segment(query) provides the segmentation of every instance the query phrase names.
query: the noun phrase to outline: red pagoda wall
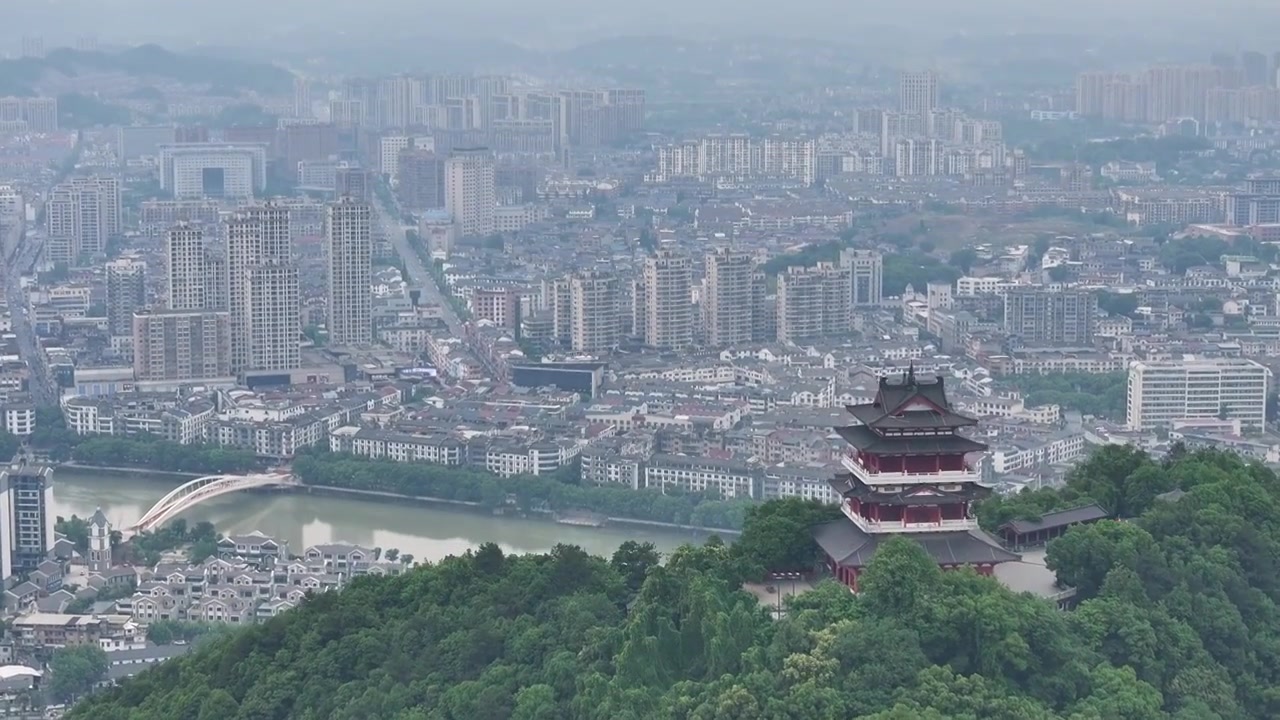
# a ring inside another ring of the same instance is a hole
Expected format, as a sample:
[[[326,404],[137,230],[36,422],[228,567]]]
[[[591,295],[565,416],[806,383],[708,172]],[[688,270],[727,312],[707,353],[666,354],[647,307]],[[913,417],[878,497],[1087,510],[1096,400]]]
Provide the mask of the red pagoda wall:
[[[836,580],[850,589],[854,593],[859,592],[858,583],[860,575],[865,569],[840,566],[829,556],[826,560],[827,566]],[[945,571],[957,570],[966,567],[971,567],[979,574],[985,576],[993,576],[995,565],[990,563],[982,563],[984,564],[969,565],[939,564],[940,568]]]

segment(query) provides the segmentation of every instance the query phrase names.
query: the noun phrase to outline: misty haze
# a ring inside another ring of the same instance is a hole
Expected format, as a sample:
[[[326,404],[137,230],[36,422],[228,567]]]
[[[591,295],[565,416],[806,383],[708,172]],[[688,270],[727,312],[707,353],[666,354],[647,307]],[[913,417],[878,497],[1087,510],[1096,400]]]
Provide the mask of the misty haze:
[[[1257,720],[1280,717],[1280,97],[1280,6],[1245,0],[1209,3],[973,0],[585,3],[262,0],[30,0],[5,4],[0,39],[0,717],[35,720]]]

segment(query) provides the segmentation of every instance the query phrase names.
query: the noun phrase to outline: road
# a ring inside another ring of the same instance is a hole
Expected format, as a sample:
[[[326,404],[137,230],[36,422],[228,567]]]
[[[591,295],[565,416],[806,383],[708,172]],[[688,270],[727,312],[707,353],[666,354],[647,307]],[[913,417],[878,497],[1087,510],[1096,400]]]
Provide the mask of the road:
[[[384,232],[403,261],[408,276],[406,280],[410,287],[421,289],[423,302],[440,306],[442,318],[453,336],[459,338],[463,338],[463,323],[447,299],[443,296],[432,275],[422,261],[421,257],[406,238],[406,231],[416,228],[402,224],[401,219],[404,215],[400,208],[397,200],[392,200],[393,205],[391,209],[385,207],[380,199],[374,198],[373,209]]]
[[[39,407],[57,407],[57,396],[43,353],[38,347],[33,325],[33,314],[28,303],[28,297],[21,287],[22,274],[31,272],[42,246],[42,238],[39,234],[28,231],[20,242],[13,262],[6,262],[4,272],[5,296],[11,313],[12,331],[16,338],[21,358],[27,363],[31,376],[29,389],[35,405]]]

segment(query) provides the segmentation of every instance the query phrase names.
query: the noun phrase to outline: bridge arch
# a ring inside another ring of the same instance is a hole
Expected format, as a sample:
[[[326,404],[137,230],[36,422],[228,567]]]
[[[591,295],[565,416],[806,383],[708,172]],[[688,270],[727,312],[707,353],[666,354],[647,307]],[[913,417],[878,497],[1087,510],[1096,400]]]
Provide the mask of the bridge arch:
[[[300,484],[290,473],[268,473],[247,475],[209,475],[191,480],[171,490],[143,514],[139,520],[127,529],[130,534],[154,530],[179,514],[208,499],[239,491],[263,488],[296,486]]]

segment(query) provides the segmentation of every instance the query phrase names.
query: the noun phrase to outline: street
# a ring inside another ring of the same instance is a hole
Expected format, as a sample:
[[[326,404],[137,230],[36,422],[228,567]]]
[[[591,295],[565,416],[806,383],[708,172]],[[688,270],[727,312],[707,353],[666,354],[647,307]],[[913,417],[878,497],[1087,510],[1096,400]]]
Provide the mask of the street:
[[[39,407],[57,407],[57,395],[45,363],[44,355],[37,346],[33,324],[33,316],[28,305],[27,298],[21,287],[21,278],[24,273],[31,271],[42,247],[41,237],[37,233],[28,232],[21,240],[12,262],[6,263],[4,272],[5,294],[11,314],[12,330],[18,343],[20,355],[30,369],[30,393],[35,404]]]
[[[419,255],[411,246],[405,234],[406,230],[417,229],[412,226],[402,225],[401,220],[403,216],[397,200],[392,199],[393,206],[390,210],[376,197],[373,206],[383,230],[404,263],[408,276],[406,280],[410,287],[421,289],[423,302],[440,306],[443,320],[454,337],[463,338],[463,324],[450,304],[440,291],[434,278],[423,263]]]

